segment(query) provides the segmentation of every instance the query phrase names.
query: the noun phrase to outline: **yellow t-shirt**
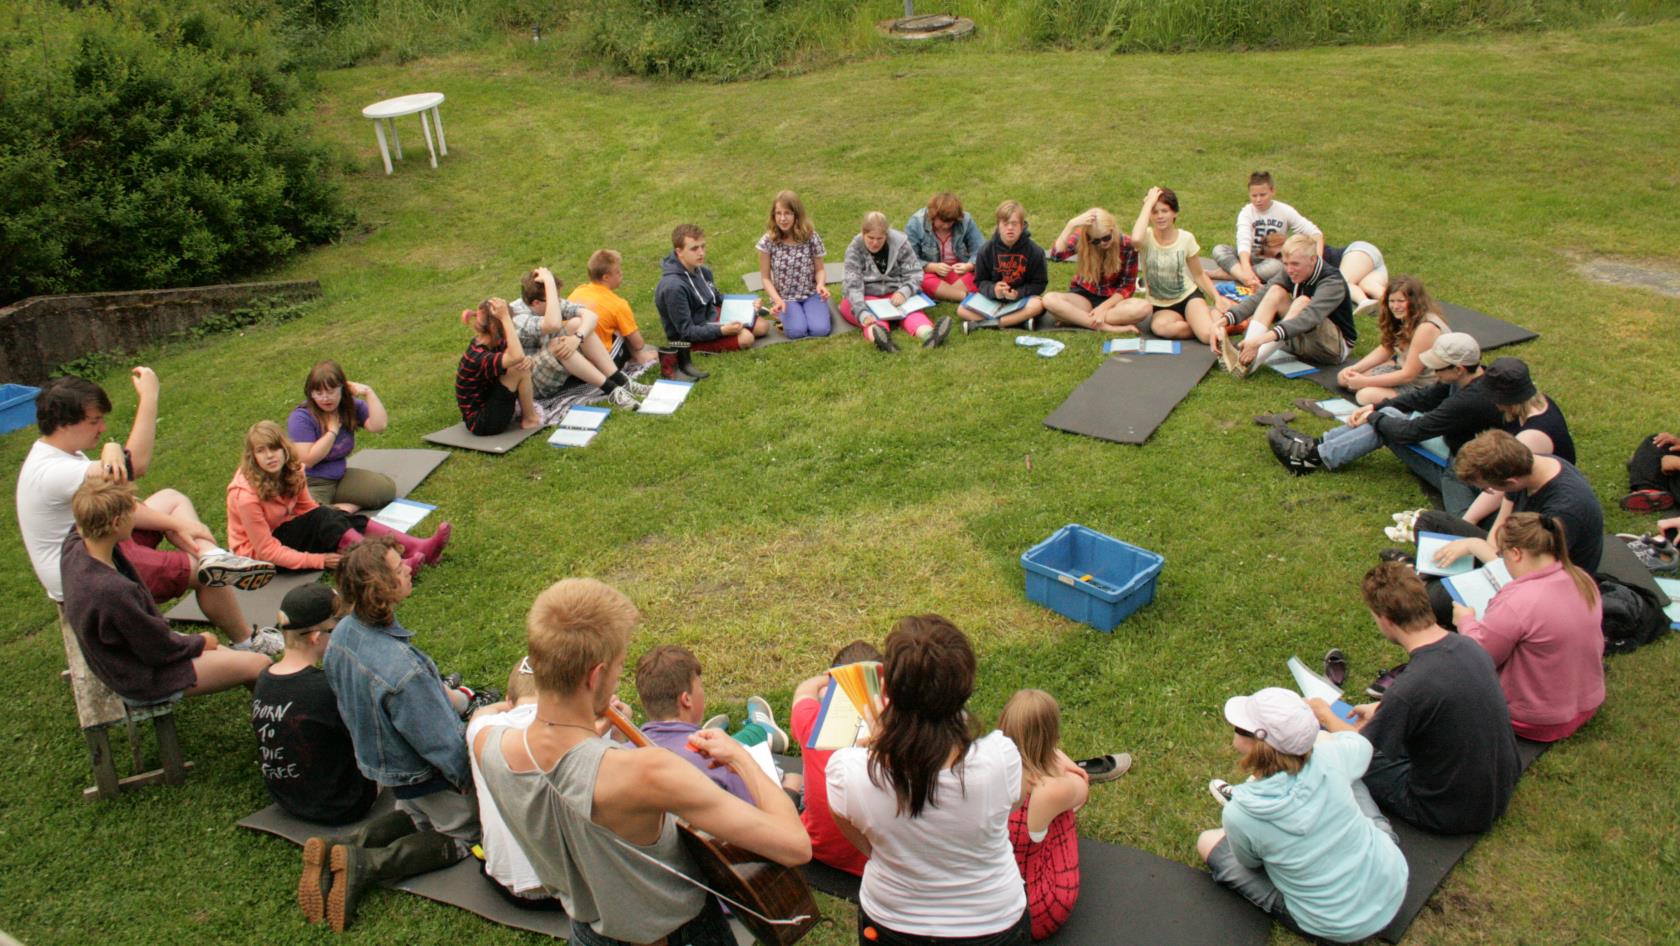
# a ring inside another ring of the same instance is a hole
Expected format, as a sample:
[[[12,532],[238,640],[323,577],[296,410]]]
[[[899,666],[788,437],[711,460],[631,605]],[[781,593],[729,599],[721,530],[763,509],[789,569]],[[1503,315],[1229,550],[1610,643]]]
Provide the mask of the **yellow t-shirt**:
[[[1187,260],[1198,255],[1200,248],[1194,236],[1187,230],[1179,229],[1176,241],[1170,245],[1163,246],[1154,242],[1153,228],[1146,230],[1144,241],[1138,247],[1141,260],[1141,269],[1149,301],[1156,306],[1166,306],[1175,304],[1196,292],[1197,288],[1191,277]]]
[[[568,297],[569,301],[585,306],[599,315],[596,333],[604,346],[610,348],[615,336],[627,336],[637,331],[638,327],[628,302],[612,290],[599,283],[587,282],[574,289]]]

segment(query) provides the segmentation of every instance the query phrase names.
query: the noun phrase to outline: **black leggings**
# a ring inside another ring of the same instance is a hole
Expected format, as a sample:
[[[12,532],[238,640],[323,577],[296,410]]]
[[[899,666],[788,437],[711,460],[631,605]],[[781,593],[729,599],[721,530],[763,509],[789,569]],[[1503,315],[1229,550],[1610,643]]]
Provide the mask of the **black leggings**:
[[[1680,502],[1680,474],[1664,473],[1661,468],[1662,458],[1673,454],[1667,448],[1658,446],[1652,442],[1652,436],[1645,436],[1627,463],[1630,490],[1654,489],[1667,492]]]
[[[928,936],[894,931],[871,919],[860,906],[857,911],[858,946],[1032,946],[1030,910],[1025,910],[1012,926],[994,933],[971,937]]]
[[[366,531],[367,516],[349,514],[332,506],[319,506],[308,513],[289,520],[273,530],[274,538],[285,546],[302,552],[325,554],[336,552],[345,533],[351,529]]]

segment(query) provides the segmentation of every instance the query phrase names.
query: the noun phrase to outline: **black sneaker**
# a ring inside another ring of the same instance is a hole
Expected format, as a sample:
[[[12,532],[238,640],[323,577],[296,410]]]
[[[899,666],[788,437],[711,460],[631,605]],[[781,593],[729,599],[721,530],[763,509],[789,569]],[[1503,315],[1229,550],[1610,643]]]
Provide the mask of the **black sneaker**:
[[[1347,676],[1348,668],[1343,654],[1339,649],[1333,647],[1324,656],[1322,663],[1323,676],[1333,685],[1340,688],[1344,685]]]
[[[493,688],[481,688],[462,687],[468,694],[468,703],[465,709],[461,714],[461,718],[469,720],[479,708],[500,702],[502,698],[501,692]]]
[[[1275,457],[1292,474],[1298,476],[1306,475],[1324,466],[1318,455],[1317,443],[1315,439],[1286,425],[1270,427],[1267,436],[1268,442]]]
[[[1415,567],[1416,563],[1415,556],[1411,548],[1391,547],[1379,551],[1378,556],[1380,562],[1396,562]]]
[[[892,353],[898,352],[898,348],[891,338],[889,330],[879,322],[872,324],[869,334],[871,339],[877,348],[883,352]]]
[[[1390,669],[1380,670],[1378,676],[1366,689],[1367,695],[1380,702],[1387,689],[1393,685],[1396,679],[1406,668],[1408,664],[1402,664]]]
[[[943,344],[948,336],[952,325],[952,316],[942,316],[936,324],[933,331],[923,343],[922,348],[936,348]]]

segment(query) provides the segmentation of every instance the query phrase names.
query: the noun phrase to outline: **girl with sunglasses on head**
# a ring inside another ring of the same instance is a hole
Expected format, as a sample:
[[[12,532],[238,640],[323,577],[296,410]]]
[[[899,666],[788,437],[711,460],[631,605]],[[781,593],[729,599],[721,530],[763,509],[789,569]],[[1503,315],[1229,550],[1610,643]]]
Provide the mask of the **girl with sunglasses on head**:
[[[1136,332],[1136,324],[1149,317],[1152,307],[1144,300],[1132,300],[1137,287],[1138,253],[1130,236],[1121,232],[1112,214],[1101,207],[1089,209],[1069,220],[1053,244],[1049,259],[1063,262],[1077,255],[1077,266],[1069,291],[1046,294],[1043,298],[1045,310],[1059,321],[1100,331]]]

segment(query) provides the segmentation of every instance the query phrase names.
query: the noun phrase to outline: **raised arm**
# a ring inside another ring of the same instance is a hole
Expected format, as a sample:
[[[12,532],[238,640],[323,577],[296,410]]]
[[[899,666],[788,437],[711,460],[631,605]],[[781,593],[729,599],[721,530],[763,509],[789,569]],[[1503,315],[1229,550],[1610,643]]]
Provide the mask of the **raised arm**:
[[[1150,219],[1151,212],[1159,197],[1162,188],[1157,187],[1151,187],[1144,197],[1142,206],[1131,231],[1131,238],[1133,243],[1139,246],[1143,245],[1149,231]]]
[[[125,444],[133,476],[137,478],[143,475],[149,466],[154,451],[160,382],[150,367],[140,366],[132,369],[131,379],[138,396],[135,420]]]
[[[504,373],[525,364],[528,359],[520,341],[518,332],[513,323],[510,309],[505,301],[498,298],[492,300],[492,316],[500,322],[506,345],[502,360],[502,366]]]
[[[368,385],[351,382],[346,384],[351,395],[359,398],[367,405],[367,417],[361,426],[370,433],[381,433],[388,425],[388,415],[386,409],[373,389]]]

